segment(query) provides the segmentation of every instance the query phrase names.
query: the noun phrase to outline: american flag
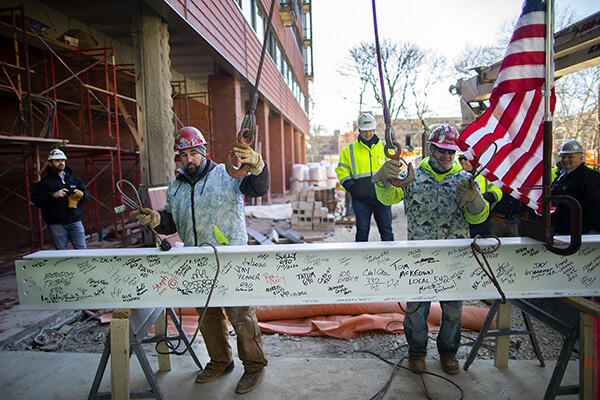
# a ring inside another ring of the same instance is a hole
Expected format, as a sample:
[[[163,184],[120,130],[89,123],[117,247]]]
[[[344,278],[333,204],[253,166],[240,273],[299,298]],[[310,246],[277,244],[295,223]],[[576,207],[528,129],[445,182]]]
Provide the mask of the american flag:
[[[490,97],[490,106],[479,119],[468,126],[459,137],[459,145],[469,160],[474,160],[487,145],[487,149],[480,157],[479,164],[486,167],[480,172],[491,182],[502,190],[536,210],[541,206],[543,166],[543,125],[545,109],[542,87],[545,81],[545,19],[546,3],[540,0],[526,0],[501,65],[498,76]],[[551,79],[551,113],[553,113],[556,102],[553,79]],[[539,189],[527,190],[533,185],[539,186]],[[554,74],[553,60],[550,77]],[[496,146],[488,144],[492,141]]]

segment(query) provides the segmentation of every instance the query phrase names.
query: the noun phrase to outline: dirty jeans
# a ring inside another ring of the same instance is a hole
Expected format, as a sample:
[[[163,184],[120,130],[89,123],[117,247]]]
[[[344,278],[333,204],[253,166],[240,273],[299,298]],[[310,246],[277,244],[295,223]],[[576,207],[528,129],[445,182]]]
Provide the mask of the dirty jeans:
[[[409,346],[409,355],[414,356],[426,356],[427,352],[428,332],[427,320],[430,310],[431,302],[411,302],[406,304],[406,314],[404,320],[405,335]],[[437,347],[440,356],[455,356],[460,345],[461,335],[462,311],[462,301],[441,301],[441,324],[439,332],[437,336]]]
[[[372,204],[358,200],[353,197],[352,200],[352,204],[356,222],[356,231],[355,242],[364,242],[368,241],[371,221],[371,216],[373,215],[377,225],[380,235],[382,241],[393,241],[394,237],[392,229],[392,217],[391,206],[380,204]]]
[[[206,368],[218,371],[224,371],[233,360],[232,351],[229,341],[229,333],[226,320],[227,316],[235,331],[237,339],[238,354],[247,372],[255,372],[266,366],[268,361],[263,350],[261,334],[256,316],[254,307],[208,307],[202,326],[200,329],[206,345],[210,360]],[[196,308],[197,312],[201,315],[204,308]]]
[[[85,231],[81,221],[77,221],[69,224],[56,224],[48,225],[49,231],[50,231],[54,246],[56,250],[64,250],[68,249],[68,242],[71,241],[74,249],[86,249]]]

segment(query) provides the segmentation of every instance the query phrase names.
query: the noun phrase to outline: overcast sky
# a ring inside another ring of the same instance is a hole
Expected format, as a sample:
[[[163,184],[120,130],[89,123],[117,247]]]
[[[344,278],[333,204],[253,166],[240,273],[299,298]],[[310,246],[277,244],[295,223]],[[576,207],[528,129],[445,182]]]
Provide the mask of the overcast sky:
[[[499,30],[503,23],[518,18],[524,0],[376,0],[380,42],[385,38],[397,41],[411,41],[423,48],[429,48],[447,57],[453,65],[454,58],[463,51],[467,43],[474,45],[487,45],[497,43]],[[347,130],[359,112],[358,89],[356,82],[342,76],[338,72],[353,46],[362,41],[374,41],[372,0],[312,0],[313,20],[314,82],[310,88],[314,106],[311,110],[312,125],[324,125],[326,135],[336,129]],[[460,116],[459,98],[448,93],[449,86],[456,83],[456,79],[450,78],[440,82],[431,99],[432,116]],[[555,7],[563,7],[568,4],[581,19],[600,10],[598,0],[555,0]],[[376,114],[382,114],[382,109],[376,109]]]

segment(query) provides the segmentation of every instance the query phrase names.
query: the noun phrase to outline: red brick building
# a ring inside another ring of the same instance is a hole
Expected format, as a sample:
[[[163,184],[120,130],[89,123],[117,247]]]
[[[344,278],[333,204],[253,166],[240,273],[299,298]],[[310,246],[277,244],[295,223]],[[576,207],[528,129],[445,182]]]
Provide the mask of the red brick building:
[[[286,192],[292,164],[305,162],[305,140],[309,133],[308,104],[308,80],[312,79],[311,4],[306,0],[275,1],[272,21],[268,24],[271,0],[161,0],[84,2],[73,0],[23,0],[8,0],[0,14],[0,73],[0,129],[1,159],[0,185],[5,193],[0,198],[0,237],[13,248],[28,246],[33,250],[49,246],[49,235],[37,209],[30,203],[29,194],[45,169],[47,152],[54,147],[60,147],[68,156],[67,165],[87,183],[92,199],[83,211],[86,234],[94,234],[101,228],[113,230],[117,236],[124,236],[127,216],[113,211],[120,201],[115,185],[119,179],[126,179],[145,189],[169,184],[179,163],[173,152],[173,136],[182,125],[193,125],[200,129],[208,140],[208,157],[224,163],[228,151],[235,145],[237,133],[251,101],[264,42],[266,36],[266,52],[258,89],[258,103],[256,109],[257,132],[253,146],[261,152],[271,170],[271,190],[264,200]]]

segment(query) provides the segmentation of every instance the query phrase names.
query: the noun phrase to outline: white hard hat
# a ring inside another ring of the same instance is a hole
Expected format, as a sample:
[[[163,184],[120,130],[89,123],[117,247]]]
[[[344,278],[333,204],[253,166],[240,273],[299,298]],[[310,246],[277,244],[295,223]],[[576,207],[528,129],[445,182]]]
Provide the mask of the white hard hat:
[[[358,129],[362,131],[366,131],[375,130],[377,124],[373,115],[369,113],[364,113],[359,117],[358,122]]]
[[[59,149],[52,149],[49,153],[48,157],[48,161],[55,160],[66,160],[67,158],[63,151],[62,151]]]
[[[568,154],[574,154],[579,153],[583,154],[584,152],[583,146],[577,141],[575,140],[570,140],[568,141],[567,141],[561,145],[559,151],[559,155]]]

